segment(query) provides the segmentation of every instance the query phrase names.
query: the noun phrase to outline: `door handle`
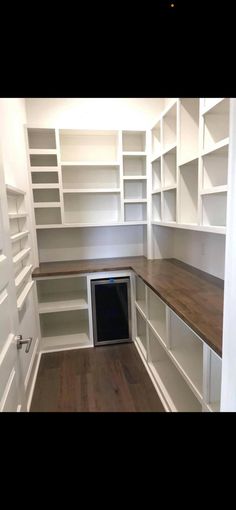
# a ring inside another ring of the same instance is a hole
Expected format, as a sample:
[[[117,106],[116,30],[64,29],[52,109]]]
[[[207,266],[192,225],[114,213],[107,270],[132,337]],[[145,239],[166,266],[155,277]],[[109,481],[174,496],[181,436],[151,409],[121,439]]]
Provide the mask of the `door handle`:
[[[32,341],[33,338],[31,337],[27,338],[29,339],[22,340],[22,335],[18,335],[15,337],[17,344],[17,349],[20,350],[25,343],[26,345],[25,353],[28,353],[30,349]]]

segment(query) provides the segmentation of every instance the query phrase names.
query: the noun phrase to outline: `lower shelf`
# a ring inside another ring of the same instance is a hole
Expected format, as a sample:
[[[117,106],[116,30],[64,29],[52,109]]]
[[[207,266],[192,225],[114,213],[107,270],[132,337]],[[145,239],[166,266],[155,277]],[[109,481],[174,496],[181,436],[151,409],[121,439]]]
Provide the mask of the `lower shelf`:
[[[92,347],[92,344],[87,333],[76,333],[74,334],[45,337],[42,338],[41,347],[41,351],[51,351],[64,350],[88,347]]]
[[[65,311],[58,313],[45,313],[40,316],[40,322],[42,339],[41,350],[56,350],[76,348],[90,346],[92,345],[89,335],[88,314],[88,310],[77,310],[75,311]]]

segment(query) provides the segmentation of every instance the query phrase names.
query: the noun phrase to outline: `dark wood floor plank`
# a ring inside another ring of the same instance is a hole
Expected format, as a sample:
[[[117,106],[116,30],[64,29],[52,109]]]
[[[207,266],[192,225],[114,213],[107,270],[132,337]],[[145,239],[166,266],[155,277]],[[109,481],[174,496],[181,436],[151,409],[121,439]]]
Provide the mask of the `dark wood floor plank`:
[[[134,345],[130,344],[125,344],[105,346],[88,349],[65,351],[58,353],[51,353],[42,355],[31,406],[30,412],[156,412],[163,412],[164,408]]]

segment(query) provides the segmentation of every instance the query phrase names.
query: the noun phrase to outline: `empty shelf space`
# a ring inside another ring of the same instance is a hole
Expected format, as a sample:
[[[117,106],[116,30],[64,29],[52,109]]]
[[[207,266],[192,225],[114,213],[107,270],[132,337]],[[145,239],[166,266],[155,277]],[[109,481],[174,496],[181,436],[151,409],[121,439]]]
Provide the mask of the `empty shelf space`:
[[[31,272],[33,266],[31,264],[23,267],[15,278],[15,284],[16,288],[20,287],[20,286],[23,282],[29,275]]]
[[[226,219],[227,197],[227,192],[222,192],[220,193],[210,194],[206,194],[201,196],[202,202],[202,222],[204,226],[226,226]]]
[[[136,276],[135,278],[136,292],[136,303],[140,308],[142,311],[145,316],[147,312],[146,307],[146,286],[142,280],[142,279]]]
[[[17,264],[23,260],[29,255],[31,248],[29,247],[30,248],[26,248],[19,251],[13,258],[13,263],[16,264]]]
[[[14,220],[26,218],[28,215],[28,213],[9,213],[9,215],[8,215],[10,220]]]
[[[104,188],[89,189],[91,188],[83,189],[77,189],[74,188],[70,189],[64,189],[63,192],[64,194],[69,193],[87,194],[94,193],[120,193],[120,188],[112,188],[108,189]]]
[[[54,167],[58,165],[57,159],[57,155],[51,154],[30,154],[30,163],[31,167],[49,167],[54,166]]]
[[[80,195],[76,193],[64,194],[65,222],[68,223],[106,223],[109,218],[109,222],[118,222],[120,219],[120,197],[119,193],[101,193],[96,194],[88,193]]]
[[[217,186],[202,190],[200,193],[202,195],[218,194],[219,193],[227,192],[228,188],[227,184],[222,186]]]
[[[199,149],[199,98],[180,98],[180,128],[179,159],[182,165],[188,161],[198,157]]]
[[[62,165],[65,162],[85,162],[108,161],[108,162],[117,160],[118,137],[118,132],[110,131],[90,131],[85,132],[73,130],[60,130],[60,144]]]
[[[28,128],[27,133],[28,131],[28,141],[29,149],[56,149],[56,144],[55,131],[54,129],[38,128]]]
[[[52,155],[57,154],[57,150],[55,149],[29,149],[29,154],[32,155]]]
[[[131,181],[131,180],[133,181],[138,180],[136,181],[140,180],[139,181],[147,180],[147,176],[139,176],[135,175],[133,176],[124,176],[123,179],[125,182],[126,180]]]
[[[18,311],[21,311],[22,308],[27,298],[27,297],[35,282],[33,281],[31,281],[27,283],[21,293],[17,299],[17,307]]]
[[[176,148],[174,148],[169,151],[163,155],[162,160],[162,186],[165,187],[175,186],[176,184]]]
[[[59,181],[57,172],[35,172],[31,173],[31,175],[32,185],[39,184],[46,184],[46,188],[48,184],[57,184]]]
[[[224,99],[225,98],[203,98],[202,107],[203,113],[207,113],[206,112],[214,107]]]
[[[74,349],[78,348],[93,347],[92,343],[87,332],[81,332],[83,333],[78,333],[53,336],[46,336],[42,337],[41,346],[41,351],[44,352],[56,351]],[[86,328],[86,323],[85,326]]]
[[[60,207],[61,203],[59,202],[34,202],[34,208],[55,208]]]
[[[227,185],[228,179],[227,177],[228,173],[228,145],[223,147],[222,147],[215,151],[211,153],[207,154],[202,157],[202,169],[203,183],[202,181],[203,190],[213,187]]]
[[[161,158],[159,158],[153,162],[152,165],[152,191],[157,190],[161,188]]]
[[[44,184],[44,183],[42,184],[32,184],[32,188],[33,190],[36,189],[44,189],[42,190],[47,189],[45,190],[54,189],[59,189],[59,184],[55,183],[50,183]]]
[[[186,224],[198,224],[198,162],[197,158],[194,162],[183,165],[179,167],[179,222]]]
[[[125,152],[145,152],[146,148],[146,132],[144,131],[123,131],[122,134],[122,150]]]
[[[169,190],[163,191],[162,195],[163,199],[163,218],[162,218],[164,222],[176,222],[176,189],[173,189]]]
[[[209,149],[219,142],[229,137],[229,98],[225,98],[224,100],[217,104],[210,110],[204,114],[203,119],[203,149],[205,150]]]
[[[161,152],[162,147],[161,136],[161,121],[159,121],[152,129],[152,153],[153,157],[160,154]]]
[[[134,222],[139,221],[146,221],[147,219],[147,204],[137,203],[125,203],[124,206],[124,213],[125,221],[129,222],[134,221]]]
[[[119,166],[103,166],[101,165],[97,166],[71,166],[67,167],[62,165],[62,183],[64,190],[69,189],[115,189],[119,189],[120,181]]]
[[[152,291],[148,288],[148,319],[154,330],[156,334],[160,337],[162,341],[166,344],[167,335],[166,312],[166,306],[164,302],[162,302],[160,298]]]
[[[49,313],[70,310],[88,309],[87,292],[87,281],[86,277],[72,277],[70,278],[59,278],[42,280],[37,282],[37,287],[39,307],[39,313]]]
[[[163,129],[163,149],[164,151],[169,150],[175,143],[176,145],[177,137],[176,139],[177,123],[176,104],[174,104],[167,112],[163,117],[162,121]]]
[[[161,208],[161,194],[160,192],[152,195],[152,221],[161,221],[162,217]]]
[[[202,398],[203,386],[203,343],[200,339],[175,313],[171,311],[170,314],[170,352],[173,359],[179,368],[185,376],[187,381],[194,390],[198,397]]]
[[[58,313],[50,313],[40,314],[40,321],[42,340],[42,348],[55,350],[59,347],[84,346],[88,345],[90,342],[89,337],[88,314],[88,310],[77,310],[73,311],[66,311]]]
[[[202,410],[201,405],[180,374],[153,333],[149,327],[149,349],[148,364],[157,383],[171,411],[182,412],[201,412]]]
[[[60,198],[59,189],[51,188],[53,189],[42,188],[44,189],[34,189],[33,192],[33,196],[34,202],[60,202]]]
[[[208,408],[211,412],[220,412],[221,383],[222,369],[222,359],[214,352],[207,346],[205,346],[205,351],[204,353],[207,359],[205,361],[207,375],[206,388],[206,404]]]
[[[69,299],[65,300],[61,299],[61,301],[58,300],[41,303],[39,304],[38,309],[39,313],[41,314],[46,313],[50,313],[66,311],[75,310],[87,309],[88,305],[85,299],[78,299],[77,300],[76,295],[72,295],[70,301]]]
[[[54,173],[58,173],[59,169],[59,167],[57,166],[33,166],[35,167],[31,167],[30,172],[31,170],[31,175],[35,174],[33,173],[38,173],[42,174],[45,173],[50,173],[50,174]]]
[[[132,200],[136,199],[138,200],[142,200],[146,199],[147,195],[147,192],[146,181],[142,181],[138,180],[137,181],[133,180],[125,180],[124,183],[124,197],[125,201],[128,200]]]
[[[123,156],[123,175],[126,176],[146,176],[146,157],[144,156]]]
[[[28,236],[29,232],[28,230],[25,231],[16,233],[16,234],[11,235],[11,237],[10,238],[12,243],[16,242]]]
[[[61,210],[59,207],[49,208],[36,208],[35,206],[34,210],[35,214],[35,221],[36,225],[59,224],[61,224]]]

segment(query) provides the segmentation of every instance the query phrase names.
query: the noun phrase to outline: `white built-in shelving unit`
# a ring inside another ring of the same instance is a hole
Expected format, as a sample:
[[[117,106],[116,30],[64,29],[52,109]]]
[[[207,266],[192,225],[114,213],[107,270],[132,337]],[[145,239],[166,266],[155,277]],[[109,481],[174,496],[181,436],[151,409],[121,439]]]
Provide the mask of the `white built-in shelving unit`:
[[[151,166],[152,183],[151,187],[152,213],[151,221],[153,225],[202,231],[220,234],[226,234],[227,179],[228,167],[229,121],[229,98],[177,98],[161,115],[151,130],[152,147]]]
[[[152,378],[163,401],[166,410],[171,411],[191,412],[214,411],[220,411],[221,362],[221,358],[179,317],[146,285],[140,277],[135,276],[135,290],[136,330],[135,343],[144,363]]]
[[[17,308],[19,313],[22,310],[28,295],[34,284],[31,278],[32,266],[30,259],[31,248],[29,240],[28,215],[25,206],[25,192],[22,190],[10,185],[6,185],[8,208],[8,213],[10,229],[10,239],[12,247],[12,259],[14,267],[15,277],[15,285],[17,297]]]

